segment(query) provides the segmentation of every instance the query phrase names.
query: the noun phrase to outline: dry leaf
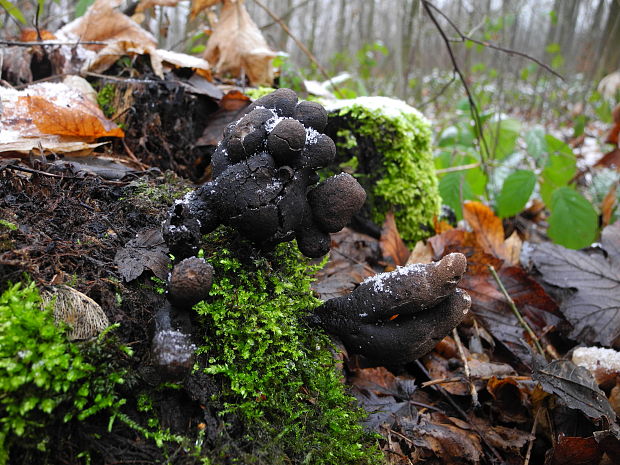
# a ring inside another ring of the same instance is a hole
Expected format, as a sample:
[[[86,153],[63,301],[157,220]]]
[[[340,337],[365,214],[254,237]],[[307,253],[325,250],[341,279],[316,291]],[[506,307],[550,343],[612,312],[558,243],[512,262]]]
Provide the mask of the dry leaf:
[[[33,122],[42,134],[47,134],[80,137],[91,140],[101,137],[124,137],[124,132],[117,125],[106,119],[101,110],[89,100],[83,97],[70,99],[70,103],[63,105],[40,96],[25,96],[19,98],[19,104],[27,105]]]
[[[593,166],[597,167],[601,166],[606,167],[620,171],[620,148],[615,148],[615,149],[607,153],[600,158]]]
[[[241,77],[245,72],[251,85],[260,86],[258,85],[272,86],[274,77],[273,68],[271,63],[276,54],[270,49],[256,24],[252,20],[245,8],[243,0],[224,0],[219,21],[208,41],[204,56],[210,63],[214,63],[216,72],[221,75],[229,73],[236,77]]]
[[[466,202],[463,206],[463,212],[464,218],[472,228],[478,242],[484,252],[492,254],[501,259],[507,259],[504,241],[504,229],[500,218],[497,217],[489,207],[479,202]]]
[[[181,53],[161,49],[157,49],[156,52],[163,64],[171,65],[177,68],[189,68],[194,70],[199,75],[211,81],[212,80],[212,76],[209,62],[201,58]]]
[[[405,265],[420,263],[425,264],[433,262],[433,251],[430,243],[424,243],[424,241],[418,241],[415,246],[413,250],[409,256]]]
[[[120,0],[96,0],[94,4],[90,6],[84,15],[61,28],[59,32],[76,35],[81,41],[106,41],[110,43],[117,40],[123,40],[133,42],[144,47],[150,46],[155,48],[157,44],[156,38],[150,33],[142,28],[130,18],[115,8],[120,4]],[[84,45],[88,48],[99,50],[105,46],[99,45]]]
[[[41,40],[55,40],[56,36],[51,32],[44,29],[40,29],[37,33],[37,30],[32,28],[26,28],[21,31],[19,38],[20,41],[25,42],[37,42]]]
[[[520,256],[523,243],[518,234],[516,230],[504,241],[504,249],[506,257],[507,262],[513,265],[520,265]]]
[[[0,153],[26,153],[30,150],[37,149],[67,153],[90,151],[98,145],[88,144],[96,138],[112,136],[122,137],[124,132],[114,124],[105,118],[99,107],[77,90],[60,83],[42,83],[28,87],[22,91],[0,87],[0,98],[3,108],[3,116],[0,122]]]
[[[381,234],[380,241],[380,245],[383,256],[385,260],[390,261],[396,266],[402,266],[406,264],[410,254],[408,249],[399,234],[395,221],[394,215],[390,210],[386,215]]]
[[[139,13],[149,8],[153,8],[155,6],[168,6],[172,7],[177,6],[180,0],[140,0],[140,2],[136,8],[136,13]]]
[[[609,225],[612,216],[616,206],[617,200],[617,190],[618,184],[617,182],[613,184],[603,200],[601,205],[602,221],[602,227]]]
[[[192,5],[190,15],[190,19],[195,19],[196,15],[205,9],[217,4],[223,0],[192,0]]]

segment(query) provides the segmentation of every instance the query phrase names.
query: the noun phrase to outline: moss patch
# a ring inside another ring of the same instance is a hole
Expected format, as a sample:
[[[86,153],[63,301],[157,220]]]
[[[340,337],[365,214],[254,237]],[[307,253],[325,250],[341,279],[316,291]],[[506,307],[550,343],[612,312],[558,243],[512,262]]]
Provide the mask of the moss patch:
[[[56,326],[51,308],[41,308],[41,298],[34,284],[26,286],[17,283],[0,295],[0,401],[0,464],[6,464],[13,446],[23,450],[30,448],[43,452],[48,447],[49,435],[54,434],[55,426],[74,419],[81,421],[102,410],[121,403],[115,393],[116,386],[124,381],[122,375],[113,362],[113,353],[101,343],[105,336],[99,341],[79,346],[67,340],[65,327]]]
[[[355,99],[324,103],[329,112],[330,122],[327,133],[335,140],[338,148],[337,162],[342,168],[353,163],[358,181],[366,188],[368,196],[368,215],[376,222],[381,224],[390,208],[394,210],[398,228],[403,238],[412,243],[427,236],[432,230],[433,217],[438,214],[441,205],[432,157],[430,124],[422,114],[402,101],[381,97],[362,97]]]
[[[380,454],[373,437],[364,431],[359,423],[365,414],[355,406],[355,400],[347,394],[335,369],[330,341],[323,333],[306,325],[304,316],[319,303],[310,290],[311,275],[315,272],[293,243],[280,244],[272,253],[258,254],[248,245],[231,244],[231,239],[236,233],[223,228],[207,236],[205,258],[215,267],[215,278],[210,301],[197,304],[196,309],[208,330],[201,351],[204,362],[198,369],[222,378],[224,387],[222,398],[225,412],[239,415],[244,419],[246,439],[252,442],[257,463],[357,464],[380,463]],[[259,457],[271,458],[260,462]]]

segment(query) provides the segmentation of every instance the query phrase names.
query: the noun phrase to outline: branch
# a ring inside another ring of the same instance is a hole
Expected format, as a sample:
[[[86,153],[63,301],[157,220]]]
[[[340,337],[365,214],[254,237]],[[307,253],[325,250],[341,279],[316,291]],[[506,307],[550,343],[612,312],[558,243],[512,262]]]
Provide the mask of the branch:
[[[451,39],[450,42],[463,42],[468,41],[511,55],[519,56],[533,62],[550,73],[558,77],[565,82],[565,80],[563,76],[541,61],[525,53],[515,50],[499,46],[486,41],[481,41],[463,33],[449,17],[438,8],[426,0],[422,2],[434,10],[447,21],[450,26],[452,27],[459,37],[459,39]]]
[[[0,45],[15,46],[24,46],[28,47],[35,46],[60,46],[64,45],[68,46],[87,45],[108,45],[108,42],[96,41],[87,41],[69,42],[46,40],[25,42],[21,41],[4,40],[0,40]]]
[[[470,111],[477,130],[476,134],[482,150],[480,152],[483,168],[488,178],[489,176],[488,169],[485,158],[490,157],[490,152],[485,138],[484,137],[482,124],[478,108],[465,78],[458,64],[449,40],[444,31],[431,10],[431,8],[436,8],[427,0],[422,0],[422,4],[425,10],[436,27],[444,42],[450,57],[454,70],[458,75],[460,80],[464,87],[470,106]]]

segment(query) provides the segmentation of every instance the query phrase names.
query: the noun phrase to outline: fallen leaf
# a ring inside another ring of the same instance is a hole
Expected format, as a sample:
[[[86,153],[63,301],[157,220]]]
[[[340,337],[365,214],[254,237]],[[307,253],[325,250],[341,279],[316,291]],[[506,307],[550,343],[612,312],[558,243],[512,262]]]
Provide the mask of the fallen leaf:
[[[140,13],[149,8],[152,8],[156,6],[168,6],[172,7],[177,6],[180,0],[140,0],[140,1],[136,8],[136,13]]]
[[[607,259],[600,254],[592,255],[582,251],[571,250],[555,244],[547,243],[536,246],[531,257],[534,264],[541,274],[544,281],[558,287],[577,290],[573,294],[563,299],[559,308],[574,328],[570,337],[587,344],[599,343],[608,346],[618,346],[620,342],[620,221],[615,224],[604,229],[601,240],[603,248],[609,253]]]
[[[616,206],[617,200],[617,192],[618,182],[615,182],[610,188],[608,192],[604,198],[601,204],[601,214],[602,218],[601,222],[603,227],[607,226],[610,222]]]
[[[578,347],[573,351],[572,360],[576,365],[581,366],[589,370],[595,378],[598,385],[605,389],[609,389],[615,385],[617,376],[620,375],[620,352],[616,351],[612,349],[596,347]]]
[[[223,0],[192,0],[192,4],[191,8],[190,19],[196,18],[196,15],[205,9],[217,4]]]
[[[318,293],[322,301],[348,294],[365,279],[375,274],[370,265],[377,262],[380,258],[381,254],[378,241],[373,237],[345,228],[341,231],[331,235],[331,248],[329,261],[316,275],[316,280],[312,285],[313,290]]]
[[[127,282],[131,281],[137,278],[145,271],[149,268],[159,279],[166,280],[169,272],[168,267],[170,260],[168,253],[169,252],[159,228],[155,228],[141,231],[121,249],[117,251],[114,260],[123,279]]]
[[[501,259],[507,259],[506,249],[504,243],[504,230],[501,219],[497,217],[489,207],[479,202],[465,202],[463,206],[463,212],[464,218],[472,228],[478,242],[484,252],[494,255]]]
[[[411,421],[403,422],[402,427],[403,431],[410,439],[415,446],[431,451],[438,458],[445,464],[465,463],[478,463],[482,449],[479,438],[476,434],[453,425],[435,423],[426,415],[420,415],[418,422]]]
[[[250,17],[244,5],[244,0],[224,0],[219,20],[212,33],[207,43],[207,47],[204,53],[204,58],[211,63],[215,64],[215,70],[219,75],[230,74],[238,78],[246,74],[251,85],[257,86],[261,85],[272,86],[274,77],[272,61],[276,54],[269,47],[260,30]]]
[[[528,432],[513,428],[489,424],[488,420],[473,416],[470,417],[473,424],[477,426],[479,430],[484,432],[485,439],[489,444],[498,449],[514,453],[519,454],[524,446],[533,439],[532,435]]]
[[[206,60],[186,54],[162,49],[157,49],[156,52],[164,65],[171,65],[176,68],[188,68],[194,70],[199,75],[211,81],[212,77],[210,65]]]
[[[504,241],[504,249],[507,262],[512,265],[519,265],[522,246],[523,243],[519,235],[516,230]]]
[[[402,266],[406,264],[410,255],[409,251],[401,237],[398,230],[393,213],[390,210],[386,215],[379,242],[384,259],[391,262],[396,266]]]
[[[418,263],[427,264],[433,262],[433,250],[430,244],[420,240],[416,244],[413,250],[409,256],[405,265],[408,265]]]
[[[56,36],[51,32],[47,30],[43,29],[39,29],[39,30],[31,28],[26,28],[21,30],[19,40],[23,42],[35,42],[49,40],[55,40]]]
[[[620,148],[616,148],[611,151],[607,153],[592,166],[596,167],[607,167],[613,169],[620,170]]]
[[[144,48],[149,47],[155,49],[158,41],[152,34],[141,27],[134,21],[116,8],[122,3],[118,0],[96,0],[87,10],[84,15],[65,25],[59,32],[76,36],[82,41],[104,41],[110,44],[114,41],[126,41],[138,44]],[[84,46],[93,50],[100,50],[105,47],[101,45],[90,44]]]
[[[488,382],[486,388],[488,392],[494,400],[491,406],[503,422],[525,423],[531,419],[527,408],[529,402],[528,398],[529,394],[524,386],[513,379],[509,377],[500,379],[493,376]]]
[[[584,437],[576,437],[560,436],[554,446],[551,454],[544,463],[551,465],[581,465],[598,464],[602,455],[597,442],[594,437],[582,438]]]
[[[545,366],[536,368],[533,373],[532,378],[540,383],[542,387],[546,392],[557,395],[570,408],[583,412],[586,416],[596,419],[604,417],[609,422],[615,421],[615,414],[603,391],[599,389],[594,377],[586,368],[578,366],[567,360],[555,360]]]
[[[89,100],[81,96],[68,96],[66,103],[59,99],[51,99],[34,95],[19,97],[18,104],[27,105],[33,122],[41,133],[47,134],[78,137],[92,140],[102,137],[124,137],[124,132],[118,126],[107,119],[99,108]]]

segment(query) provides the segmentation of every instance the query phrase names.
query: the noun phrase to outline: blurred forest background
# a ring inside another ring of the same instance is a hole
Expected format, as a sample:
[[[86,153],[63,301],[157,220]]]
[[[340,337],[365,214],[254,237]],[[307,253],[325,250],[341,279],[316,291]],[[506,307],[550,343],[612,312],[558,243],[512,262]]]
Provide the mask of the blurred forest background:
[[[287,23],[292,32],[309,50],[331,75],[346,72],[352,76],[346,87],[357,94],[397,96],[419,107],[452,79],[452,67],[446,47],[418,0],[263,0],[259,2],[248,0],[245,5],[273,49],[282,52],[276,63],[281,68],[283,84],[295,87],[303,79],[322,78],[315,65],[295,44],[293,39],[268,13],[264,6]],[[440,1],[433,2],[467,36],[524,52],[550,65],[566,78],[566,85],[557,88],[552,76],[528,60],[507,55],[461,39],[454,30],[446,29],[448,36],[461,43],[453,43],[454,52],[463,70],[470,80],[494,93],[496,104],[501,104],[507,96],[512,103],[540,114],[545,108],[545,100],[561,91],[570,92],[573,104],[585,98],[601,77],[620,68],[620,4],[619,0],[470,0]],[[147,28],[158,37],[162,48],[186,52],[201,52],[211,27],[206,13],[189,20],[190,1],[182,1],[175,7],[159,7],[145,11]],[[44,29],[54,30],[84,12],[92,0],[24,1],[13,2],[30,24],[36,14],[37,5],[41,5],[40,24]],[[4,11],[2,26],[8,32],[24,26]],[[1,0],[0,5],[10,9],[11,1]],[[136,5],[127,4],[126,12]]]

